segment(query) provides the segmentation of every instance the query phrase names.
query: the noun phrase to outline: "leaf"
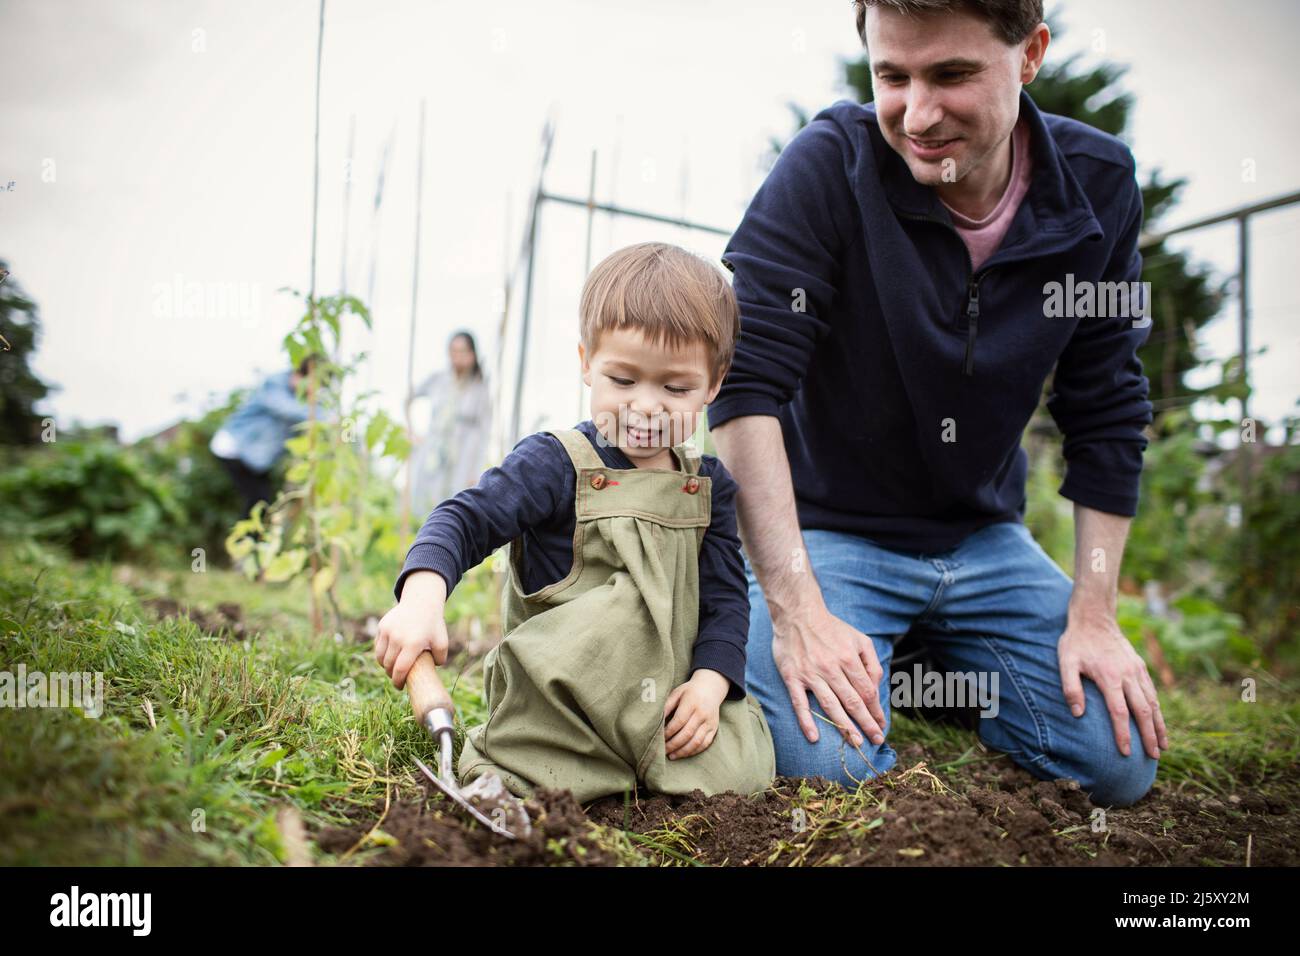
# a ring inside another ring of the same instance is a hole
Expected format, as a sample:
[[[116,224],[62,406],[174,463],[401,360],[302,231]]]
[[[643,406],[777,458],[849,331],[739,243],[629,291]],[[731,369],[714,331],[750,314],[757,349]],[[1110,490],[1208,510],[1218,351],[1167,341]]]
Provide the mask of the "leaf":
[[[274,583],[281,583],[290,579],[300,572],[306,562],[307,554],[306,549],[295,549],[277,554],[267,566],[264,577],[266,581]]]
[[[367,426],[365,438],[367,450],[373,450],[377,442],[386,432],[388,428],[387,416],[382,413],[377,413],[370,421]]]
[[[285,448],[292,454],[300,457],[306,455],[309,450],[311,442],[310,436],[306,434],[302,434],[291,437],[285,441]]]
[[[259,759],[256,764],[256,769],[266,769],[272,767],[288,753],[288,748],[280,747],[268,753]]]
[[[335,341],[338,341],[340,334],[340,325],[339,321],[338,310],[336,306],[332,305],[322,310],[322,318],[325,323],[328,324],[333,333]]]
[[[336,573],[335,568],[331,565],[327,565],[319,569],[314,576],[312,582],[312,589],[319,600],[333,584],[336,578]]]
[[[295,367],[299,365],[307,353],[307,349],[299,340],[295,333],[290,332],[283,341],[284,346],[289,354],[290,364]]]
[[[251,535],[255,530],[259,530],[259,524],[248,519],[244,519],[236,523],[225,542],[226,552],[236,562],[252,553],[256,545],[256,539]]]
[[[335,462],[327,458],[320,461],[318,465],[316,479],[318,487],[325,489],[321,497],[326,501],[335,499],[335,495],[331,494],[330,484],[333,479],[335,470]]]
[[[316,355],[324,355],[326,351],[321,338],[319,330],[314,328],[309,328],[303,332],[304,343],[309,352]]]
[[[400,429],[394,428],[390,432],[385,443],[383,454],[403,460],[407,458],[412,447],[410,442]]]

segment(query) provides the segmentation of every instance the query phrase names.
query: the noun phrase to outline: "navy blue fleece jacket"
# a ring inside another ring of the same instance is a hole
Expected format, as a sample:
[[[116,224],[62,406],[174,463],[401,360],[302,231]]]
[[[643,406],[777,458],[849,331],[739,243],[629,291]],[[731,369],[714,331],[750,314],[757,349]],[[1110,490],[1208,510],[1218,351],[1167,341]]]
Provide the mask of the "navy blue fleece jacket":
[[[710,428],[740,416],[771,415],[781,421],[801,526],[859,533],[888,547],[919,552],[947,551],[984,525],[1023,518],[1027,464],[1020,438],[1054,369],[1048,408],[1064,436],[1065,475],[1060,494],[1094,510],[1133,516],[1151,406],[1137,349],[1149,333],[1150,321],[1130,314],[1143,303],[1134,298],[1126,314],[1059,317],[1046,304],[1051,283],[1138,282],[1142,266],[1138,246],[1143,210],[1132,154],[1120,140],[1069,118],[1041,113],[1023,90],[1019,108],[1030,124],[1033,171],[1031,185],[997,251],[973,274],[967,250],[934,190],[917,182],[878,130],[874,107],[841,100],[818,114],[782,151],[723,253],[741,309],[742,333],[732,368],[708,413]]]

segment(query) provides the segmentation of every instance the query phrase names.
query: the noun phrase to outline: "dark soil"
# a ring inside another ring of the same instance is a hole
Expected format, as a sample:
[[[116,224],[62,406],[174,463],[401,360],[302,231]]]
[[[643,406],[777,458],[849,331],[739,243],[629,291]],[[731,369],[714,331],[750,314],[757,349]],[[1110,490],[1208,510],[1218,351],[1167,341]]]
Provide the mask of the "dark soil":
[[[242,640],[253,637],[258,628],[246,620],[243,607],[237,603],[231,602],[219,603],[214,610],[209,611],[190,605],[184,605],[171,598],[143,598],[141,604],[151,609],[159,618],[187,617],[203,631],[214,636],[225,634],[236,640]],[[341,625],[356,643],[372,644],[382,615],[371,613],[358,618],[344,617]]]
[[[242,606],[232,602],[218,604],[214,611],[207,611],[180,603],[170,598],[145,598],[141,603],[152,610],[161,618],[187,617],[206,633],[214,635],[219,635],[225,632],[235,639],[242,640],[248,635]]]
[[[751,799],[734,794],[673,796],[639,793],[631,800],[608,796],[581,808],[567,791],[542,790],[528,805],[535,831],[527,840],[509,841],[468,820],[444,799],[394,803],[379,828],[396,842],[349,858],[371,865],[614,865],[621,860],[611,847],[626,828],[643,857],[654,863],[693,861],[713,865],[1227,865],[1270,865],[1300,864],[1300,783],[1290,779],[1222,798],[1157,784],[1150,795],[1131,808],[1105,809],[1103,818],[1074,781],[1041,782],[1003,757],[936,776],[926,769],[927,754],[914,744],[903,749],[898,769],[863,784],[856,796],[820,778],[779,778],[769,790]],[[321,851],[345,854],[374,824],[382,808],[356,814],[354,825],[323,830],[316,837]]]
[[[596,832],[568,791],[542,790],[526,804],[533,825],[530,835],[514,841],[498,835],[469,818],[442,795],[411,802],[394,802],[384,817],[362,812],[355,826],[326,828],[316,835],[319,849],[332,854],[346,854],[367,834],[378,820],[381,833],[395,842],[378,853],[365,851],[363,862],[369,865],[392,866],[447,866],[616,865],[617,858],[597,843]]]

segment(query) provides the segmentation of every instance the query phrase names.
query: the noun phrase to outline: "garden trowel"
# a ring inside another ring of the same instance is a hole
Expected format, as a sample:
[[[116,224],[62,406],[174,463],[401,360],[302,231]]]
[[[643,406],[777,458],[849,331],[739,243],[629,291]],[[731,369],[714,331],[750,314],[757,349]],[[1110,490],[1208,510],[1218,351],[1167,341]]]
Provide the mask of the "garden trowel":
[[[508,791],[500,777],[493,773],[485,773],[464,788],[460,787],[454,774],[452,762],[454,705],[439,676],[432,654],[427,651],[420,655],[408,674],[406,683],[417,722],[426,728],[439,745],[439,770],[437,774],[416,757],[416,764],[435,787],[491,830],[511,839],[527,836],[531,831],[531,821],[522,801]]]

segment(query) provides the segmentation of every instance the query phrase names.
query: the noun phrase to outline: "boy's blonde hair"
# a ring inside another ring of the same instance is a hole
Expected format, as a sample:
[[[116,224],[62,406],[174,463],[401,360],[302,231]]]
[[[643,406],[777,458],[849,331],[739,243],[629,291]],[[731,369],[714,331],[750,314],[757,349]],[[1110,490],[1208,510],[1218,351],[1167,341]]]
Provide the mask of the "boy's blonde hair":
[[[601,331],[618,328],[636,328],[653,344],[683,347],[703,341],[709,354],[710,388],[724,377],[730,367],[740,329],[739,309],[735,294],[723,274],[702,257],[674,245],[660,242],[644,242],[616,250],[594,267],[583,286],[580,303],[581,339],[588,358],[594,353]]]

